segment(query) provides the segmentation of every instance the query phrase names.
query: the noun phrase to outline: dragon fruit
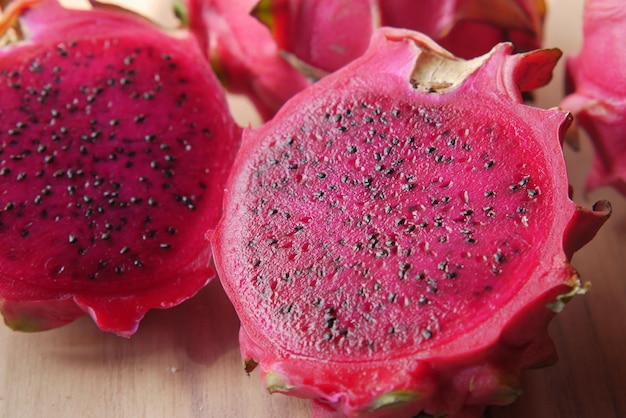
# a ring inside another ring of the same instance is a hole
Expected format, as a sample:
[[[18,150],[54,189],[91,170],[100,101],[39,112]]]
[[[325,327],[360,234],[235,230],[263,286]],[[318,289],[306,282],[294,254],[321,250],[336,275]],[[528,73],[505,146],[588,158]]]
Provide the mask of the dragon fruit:
[[[561,103],[562,107],[573,112],[576,116],[577,125],[584,129],[589,135],[595,150],[591,171],[588,177],[586,187],[591,190],[603,186],[611,186],[626,196],[626,78],[623,69],[626,64],[626,48],[621,40],[626,36],[626,12],[622,3],[614,0],[586,0],[583,17],[584,21],[583,44],[579,53],[568,58],[566,69],[570,93]]]
[[[273,116],[286,100],[309,85],[311,81],[285,60],[278,49],[268,29],[249,13],[257,0],[186,0],[188,25],[197,37],[226,89],[235,94],[243,94],[249,98],[262,118],[266,121]]]
[[[0,156],[0,309],[9,327],[22,330],[42,330],[63,326],[88,312],[100,328],[124,336],[133,335],[147,310],[171,307],[192,296],[214,276],[206,233],[219,220],[224,183],[238,147],[241,133],[228,112],[224,93],[192,36],[182,33],[172,37],[138,16],[110,10],[65,10],[56,0],[20,0],[11,4],[2,17],[2,27],[6,35],[12,22],[19,18],[22,32],[29,36],[0,49]]]
[[[500,44],[484,56],[467,61],[457,58],[420,33],[400,29],[384,28],[377,30],[366,54],[291,99],[270,122],[259,128],[244,130],[242,145],[227,184],[222,217],[211,237],[217,273],[241,320],[240,343],[247,372],[258,366],[267,390],[312,399],[314,416],[408,417],[423,413],[440,417],[477,417],[488,404],[510,404],[518,394],[520,370],[554,361],[554,348],[547,332],[547,324],[569,299],[587,289],[569,262],[574,252],[590,240],[610,214],[609,202],[598,202],[592,211],[578,206],[570,199],[560,139],[571,120],[569,113],[556,109],[545,110],[522,104],[521,92],[547,84],[561,51],[548,49],[513,55],[511,44]]]
[[[457,56],[465,58],[472,58],[486,53],[498,42],[509,40],[514,42],[518,51],[526,51],[538,48],[541,42],[543,17],[545,13],[545,3],[541,0],[422,0],[418,4],[413,0],[329,0],[321,2],[313,0],[261,0],[253,13],[270,28],[279,47],[293,54],[306,64],[325,71],[334,71],[361,55],[366,50],[371,34],[377,26],[389,26],[417,30],[426,34]]]

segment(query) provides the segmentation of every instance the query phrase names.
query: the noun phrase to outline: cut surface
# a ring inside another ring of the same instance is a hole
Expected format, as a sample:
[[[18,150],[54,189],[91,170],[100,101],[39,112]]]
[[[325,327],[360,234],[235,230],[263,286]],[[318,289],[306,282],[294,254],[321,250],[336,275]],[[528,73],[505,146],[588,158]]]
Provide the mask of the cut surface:
[[[543,168],[548,162],[539,143],[525,140],[534,134],[526,119],[500,108],[496,121],[491,108],[456,98],[425,106],[393,98],[400,85],[372,88],[374,81],[363,77],[357,83],[368,84],[368,92],[336,94],[300,110],[307,118],[300,122],[286,122],[263,138],[263,147],[247,157],[249,166],[236,179],[234,193],[248,192],[233,208],[226,238],[228,251],[236,251],[237,271],[244,315],[267,327],[276,343],[287,350],[306,356],[334,358],[357,354],[361,358],[380,359],[438,345],[484,322],[496,307],[504,306],[538,266],[526,261],[536,248],[547,246],[554,207],[562,204],[554,194],[554,180]]]
[[[198,223],[214,224],[218,215],[204,209],[213,204],[210,197],[219,195],[211,181],[212,131],[216,127],[209,121],[199,123],[201,112],[211,112],[199,97],[190,97],[189,81],[196,77],[180,51],[139,46],[138,40],[113,49],[107,61],[92,64],[102,68],[94,68],[87,57],[92,50],[105,50],[115,39],[98,38],[65,44],[37,45],[38,50],[23,61],[0,67],[3,101],[17,104],[0,110],[4,128],[2,144],[2,220],[1,239],[5,246],[6,260],[0,267],[2,273],[19,276],[45,287],[61,287],[82,282],[123,280],[131,270],[133,276],[153,276],[157,281],[163,259],[168,259],[168,269],[180,268],[196,255],[183,252],[190,239],[198,241],[204,239],[185,218],[199,212]],[[152,108],[168,109],[166,114],[144,114]],[[102,266],[100,260],[118,260]],[[32,252],[33,246],[47,251]],[[68,54],[64,59],[57,59],[59,54]],[[168,92],[160,92],[166,84]],[[175,53],[175,62],[168,54]]]

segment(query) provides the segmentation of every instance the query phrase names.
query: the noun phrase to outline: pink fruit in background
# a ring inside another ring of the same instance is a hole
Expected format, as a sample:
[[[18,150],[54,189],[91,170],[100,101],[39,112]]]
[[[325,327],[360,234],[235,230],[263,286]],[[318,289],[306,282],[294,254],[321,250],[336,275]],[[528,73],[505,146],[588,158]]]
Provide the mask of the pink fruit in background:
[[[375,3],[370,0],[329,0],[325,1],[303,0],[292,1],[288,0],[260,0],[255,8],[254,13],[270,29],[279,49],[289,52],[306,64],[325,71],[334,71],[359,56],[366,50],[372,33],[377,25]]]
[[[224,93],[192,36],[170,36],[135,15],[97,9],[85,11],[65,9],[54,0],[14,1],[2,19],[3,33],[18,16],[27,37],[0,49],[0,309],[8,325],[19,330],[39,330],[59,327],[88,312],[100,328],[125,336],[133,334],[148,309],[171,307],[192,296],[214,276],[206,231],[214,227],[220,215],[223,186],[239,144],[240,131],[229,115]]]
[[[186,0],[190,28],[200,40],[223,84],[231,92],[245,95],[252,101],[262,118],[266,120],[272,117],[287,99],[310,84],[309,80],[285,60],[278,49],[268,29],[250,14],[256,0]]]
[[[248,372],[258,366],[268,390],[313,399],[314,416],[411,417],[421,412],[435,416],[478,417],[487,404],[507,404],[518,396],[520,370],[554,360],[554,349],[547,333],[547,324],[571,297],[586,290],[570,262],[573,253],[591,239],[611,212],[605,201],[586,211],[570,200],[560,137],[570,121],[569,114],[557,109],[545,110],[523,105],[520,91],[532,90],[548,82],[560,52],[547,49],[511,56],[512,46],[502,43],[485,56],[469,61],[459,60],[418,32],[387,28],[377,31],[366,54],[294,97],[263,127],[246,131],[228,183],[223,216],[212,237],[216,267],[223,285],[241,320],[240,343]]]
[[[541,0],[458,0],[415,2],[411,0],[397,0],[387,1],[381,0],[379,4],[382,25],[414,29],[428,34],[440,44],[457,56],[469,59],[486,53],[499,42],[513,41],[516,51],[527,51],[541,47],[542,26],[545,13],[545,3]]]
[[[388,26],[412,29],[425,33],[459,57],[470,58],[484,54],[500,41],[513,41],[518,51],[532,50],[540,46],[543,17],[545,13],[545,3],[541,0],[328,0],[323,1],[309,0],[261,0],[254,12],[271,30],[280,49],[288,51],[307,64],[326,71],[334,71],[362,54],[368,46],[370,36],[377,26]]]
[[[584,21],[583,43],[580,51],[567,59],[567,71],[570,93],[560,104],[563,108],[573,112],[576,116],[577,124],[587,132],[593,144],[595,152],[591,171],[588,177],[586,187],[592,189],[604,186],[612,186],[626,196],[626,76],[624,72],[626,65],[626,47],[623,42],[626,37],[626,10],[623,3],[615,0],[586,0],[583,17]]]

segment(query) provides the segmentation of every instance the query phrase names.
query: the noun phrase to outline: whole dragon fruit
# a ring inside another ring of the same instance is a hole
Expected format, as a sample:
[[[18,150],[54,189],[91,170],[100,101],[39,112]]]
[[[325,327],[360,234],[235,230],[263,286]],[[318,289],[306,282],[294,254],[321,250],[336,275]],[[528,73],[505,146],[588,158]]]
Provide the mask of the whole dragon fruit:
[[[413,0],[260,0],[253,13],[270,28],[280,49],[290,52],[306,64],[325,71],[334,71],[361,55],[366,49],[372,32],[379,26],[389,26],[416,30],[426,34],[457,56],[465,58],[471,58],[484,54],[500,41],[513,41],[518,51],[527,51],[540,47],[545,6],[543,0],[424,0],[417,2]]]
[[[583,17],[584,28],[582,49],[576,54],[568,58],[566,67],[570,93],[560,104],[563,108],[573,112],[576,116],[577,124],[587,132],[593,144],[595,152],[591,171],[588,177],[586,187],[591,190],[603,186],[611,186],[626,196],[626,76],[623,69],[626,65],[626,47],[623,42],[626,32],[626,12],[623,2],[612,0],[586,0]]]
[[[151,308],[169,308],[192,296],[214,276],[205,231],[215,226],[220,215],[223,187],[238,146],[240,131],[229,114],[223,91],[192,36],[181,34],[173,37],[137,16],[110,10],[72,10],[63,8],[56,0],[19,0],[11,4],[2,17],[2,32],[9,36],[11,22],[21,20],[19,31],[28,37],[0,49],[0,309],[8,326],[22,330],[41,330],[61,326],[88,312],[100,328],[126,337],[134,333],[142,316]]]
[[[366,54],[294,97],[264,127],[246,131],[228,183],[223,216],[212,237],[217,273],[241,320],[240,341],[247,372],[258,366],[268,390],[313,399],[314,416],[408,417],[423,413],[439,417],[478,417],[487,404],[507,404],[518,396],[520,370],[554,360],[554,349],[547,332],[547,323],[569,298],[586,290],[570,262],[573,253],[591,239],[610,214],[610,205],[602,201],[589,211],[570,201],[560,139],[571,117],[559,109],[544,110],[523,105],[520,92],[545,85],[561,52],[545,49],[511,56],[511,44],[500,44],[485,56],[467,61],[456,58],[423,35],[406,30],[384,28],[377,31]]]
[[[269,31],[265,26],[249,14],[257,0],[185,0],[189,27],[198,38],[212,65],[226,89],[230,92],[247,96],[255,106],[260,116],[265,120],[270,119],[288,98],[310,85],[310,80],[297,70],[282,56]]]

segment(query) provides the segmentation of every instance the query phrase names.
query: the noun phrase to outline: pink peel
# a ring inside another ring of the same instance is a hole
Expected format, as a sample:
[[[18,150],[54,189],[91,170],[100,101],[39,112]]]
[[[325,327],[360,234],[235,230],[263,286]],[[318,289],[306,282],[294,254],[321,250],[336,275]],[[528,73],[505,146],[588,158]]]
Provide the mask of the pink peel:
[[[585,4],[583,19],[583,45],[578,53],[568,58],[566,68],[569,93],[559,105],[575,114],[577,126],[583,129],[589,136],[595,150],[591,170],[587,177],[586,189],[591,190],[606,186],[614,187],[621,194],[626,195],[626,79],[622,70],[626,64],[623,44],[621,40],[626,36],[626,14],[620,2],[608,0],[588,0]]]
[[[514,41],[518,52],[537,49],[541,44],[543,17],[546,9],[543,1],[529,0],[444,0],[422,1],[418,4],[411,0],[378,1],[374,0],[332,0],[321,2],[310,0],[261,0],[255,10],[256,16],[270,28],[279,48],[293,54],[303,63],[327,72],[335,71],[362,54],[368,46],[366,42],[377,27],[386,26],[416,30],[428,35],[458,57],[472,58],[486,53],[500,41]]]
[[[270,119],[287,99],[310,84],[309,80],[286,61],[274,43],[268,29],[249,14],[256,1],[230,0],[187,0],[190,28],[199,40],[222,82],[229,91],[236,94],[243,94],[251,100],[264,120]]]

